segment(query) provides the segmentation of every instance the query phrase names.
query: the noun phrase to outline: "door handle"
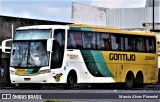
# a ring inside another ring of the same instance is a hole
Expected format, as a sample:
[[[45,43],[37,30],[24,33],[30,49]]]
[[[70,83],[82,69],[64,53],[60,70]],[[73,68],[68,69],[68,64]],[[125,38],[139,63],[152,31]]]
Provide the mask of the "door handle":
[[[88,72],[84,72],[87,74],[88,74]]]
[[[123,66],[122,64],[122,68],[123,70]]]

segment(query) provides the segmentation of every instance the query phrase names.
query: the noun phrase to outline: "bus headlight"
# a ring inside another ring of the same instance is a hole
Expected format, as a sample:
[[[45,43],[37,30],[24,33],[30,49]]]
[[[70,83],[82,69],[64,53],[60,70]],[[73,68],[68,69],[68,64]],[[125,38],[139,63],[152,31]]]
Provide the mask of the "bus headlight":
[[[16,75],[16,72],[12,70],[10,70],[10,74]]]
[[[37,73],[40,74],[50,73],[50,69],[46,69],[48,70],[41,70]]]

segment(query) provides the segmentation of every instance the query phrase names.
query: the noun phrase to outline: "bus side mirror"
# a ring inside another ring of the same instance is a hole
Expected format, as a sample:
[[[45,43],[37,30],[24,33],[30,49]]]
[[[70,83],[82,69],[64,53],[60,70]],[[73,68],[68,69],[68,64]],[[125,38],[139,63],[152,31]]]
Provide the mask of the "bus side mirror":
[[[7,47],[6,44],[8,41],[12,41],[12,39],[8,39],[3,41],[2,42],[2,52],[6,53],[10,53],[11,52],[7,52],[6,49],[10,49],[12,47]]]
[[[47,51],[52,51],[52,45],[54,38],[50,38],[52,39],[48,39],[47,42]]]

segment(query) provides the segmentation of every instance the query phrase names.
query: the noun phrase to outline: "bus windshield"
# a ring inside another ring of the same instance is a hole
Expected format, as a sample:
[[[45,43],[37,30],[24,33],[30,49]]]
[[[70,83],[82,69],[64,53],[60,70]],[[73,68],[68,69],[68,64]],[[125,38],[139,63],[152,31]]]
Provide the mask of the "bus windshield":
[[[42,40],[51,38],[51,29],[32,29],[30,30],[17,30],[14,37],[14,40]]]
[[[47,39],[51,38],[52,30],[50,29],[28,29],[26,30],[16,30],[14,37],[14,40],[12,44],[11,57],[10,66],[13,67],[39,67],[48,66],[49,60],[49,53],[47,53],[46,42],[47,44]]]
[[[40,41],[14,41],[12,44],[11,57],[10,66],[13,67],[38,67],[47,66],[49,62],[49,53],[47,53],[46,46],[47,40],[42,40]]]

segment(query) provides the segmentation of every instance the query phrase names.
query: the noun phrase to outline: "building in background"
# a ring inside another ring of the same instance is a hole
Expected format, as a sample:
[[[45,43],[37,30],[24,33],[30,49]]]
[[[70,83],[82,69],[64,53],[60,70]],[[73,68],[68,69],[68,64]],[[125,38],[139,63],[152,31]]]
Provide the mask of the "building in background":
[[[146,0],[146,7],[153,7],[153,0]],[[157,8],[158,7],[160,6],[160,0],[154,0],[154,4]]]
[[[146,30],[148,31],[152,30],[151,26],[153,19],[153,7],[152,0],[146,0],[146,5],[145,7],[137,8],[113,8],[111,9],[99,7],[85,5],[81,4],[73,3],[72,6],[72,22],[75,23],[84,23],[94,25],[101,25],[105,26],[118,27],[123,29],[132,30],[138,30],[142,31]],[[157,27],[155,27],[157,30],[157,32],[160,28],[159,29],[160,17],[160,0],[155,0],[155,14],[154,19]]]
[[[107,18],[106,20],[107,12],[106,14],[107,9],[105,8],[93,6],[90,6],[76,3],[72,3],[72,22],[79,24],[84,24],[82,23],[94,25],[96,24],[97,25],[101,25],[105,26],[106,24],[106,22]]]

